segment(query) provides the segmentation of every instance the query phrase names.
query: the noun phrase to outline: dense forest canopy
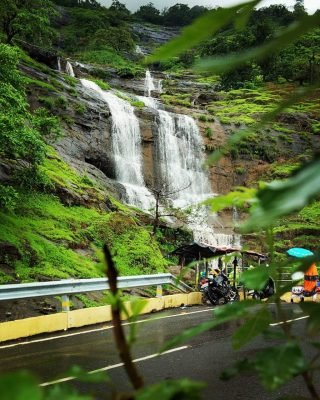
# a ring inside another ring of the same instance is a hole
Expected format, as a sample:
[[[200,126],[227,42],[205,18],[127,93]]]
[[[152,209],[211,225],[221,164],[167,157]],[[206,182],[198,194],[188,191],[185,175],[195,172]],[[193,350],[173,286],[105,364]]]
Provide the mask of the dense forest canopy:
[[[161,26],[181,27],[189,24],[198,17],[204,14],[208,9],[202,6],[189,7],[185,4],[178,3],[169,8],[158,10],[151,1],[132,14],[121,1],[114,0],[109,8],[104,7],[96,0],[19,0],[5,0],[0,7],[0,16],[3,41],[11,43],[15,40],[23,40],[29,43],[39,44],[58,49],[69,54],[82,53],[87,57],[86,52],[93,52],[88,56],[100,60],[109,60],[114,52],[121,55],[135,52],[137,37],[130,25],[134,22],[155,24]],[[283,29],[306,14],[302,0],[297,0],[292,12],[282,5],[273,5],[255,10],[245,28],[241,31],[230,25],[223,29],[210,40],[204,42],[171,62],[162,65],[161,69],[188,67],[198,58],[242,51],[244,49],[259,46],[277,35]],[[316,29],[279,53],[259,62],[253,62],[230,73],[221,75],[221,88],[226,89],[242,87],[250,83],[255,84],[271,81],[277,82],[282,80],[301,84],[313,82],[319,78],[320,48],[320,30]],[[97,51],[106,52],[98,55]]]

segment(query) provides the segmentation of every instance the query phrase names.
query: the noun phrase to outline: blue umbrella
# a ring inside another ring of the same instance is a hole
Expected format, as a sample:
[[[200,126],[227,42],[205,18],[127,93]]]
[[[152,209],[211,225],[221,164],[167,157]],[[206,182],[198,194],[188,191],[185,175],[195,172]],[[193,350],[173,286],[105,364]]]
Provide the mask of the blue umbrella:
[[[307,249],[301,248],[292,248],[288,250],[287,249],[287,254],[290,256],[298,258],[301,258],[313,255],[314,253],[311,251]]]

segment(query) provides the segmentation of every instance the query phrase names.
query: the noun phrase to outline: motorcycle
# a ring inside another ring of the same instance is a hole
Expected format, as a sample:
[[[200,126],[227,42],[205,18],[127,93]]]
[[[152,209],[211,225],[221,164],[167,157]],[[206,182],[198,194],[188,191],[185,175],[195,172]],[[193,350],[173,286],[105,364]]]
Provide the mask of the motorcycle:
[[[272,278],[270,276],[264,288],[260,290],[249,290],[248,292],[248,296],[252,296],[253,299],[260,300],[268,298],[272,296],[275,292],[275,284]]]
[[[202,292],[204,303],[208,304],[209,302],[214,305],[222,305],[228,303],[228,302],[239,301],[240,298],[239,293],[236,287],[230,285],[230,282],[226,275],[222,272],[218,272],[220,273],[215,276],[211,275],[203,281],[200,287],[200,292]]]

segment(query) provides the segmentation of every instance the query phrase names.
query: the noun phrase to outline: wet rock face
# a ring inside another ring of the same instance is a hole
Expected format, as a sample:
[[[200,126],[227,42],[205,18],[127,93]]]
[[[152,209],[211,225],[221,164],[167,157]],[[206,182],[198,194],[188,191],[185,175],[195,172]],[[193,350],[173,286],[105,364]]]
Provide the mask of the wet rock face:
[[[73,123],[68,125],[66,134],[55,145],[61,156],[70,164],[81,173],[85,171],[95,179],[103,183],[104,186],[108,186],[113,194],[117,194],[116,185],[108,180],[115,180],[115,174],[114,165],[112,157],[112,147],[111,128],[112,124],[111,115],[106,103],[95,96],[90,96],[81,86],[77,86],[79,98],[78,99],[85,107],[85,111],[81,114],[75,114]]]
[[[143,46],[143,54],[151,54],[151,48],[157,47],[167,42],[172,39],[179,34],[178,28],[162,27],[161,28],[157,27],[148,26],[140,24],[132,24],[132,30],[133,34],[137,37],[139,41]]]

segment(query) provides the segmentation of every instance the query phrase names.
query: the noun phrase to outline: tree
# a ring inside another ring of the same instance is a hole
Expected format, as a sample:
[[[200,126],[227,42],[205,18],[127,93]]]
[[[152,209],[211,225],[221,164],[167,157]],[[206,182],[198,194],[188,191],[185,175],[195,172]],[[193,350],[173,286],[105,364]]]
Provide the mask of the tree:
[[[189,12],[191,21],[199,17],[205,13],[209,10],[207,8],[203,6],[197,6],[199,5],[192,7]]]
[[[188,188],[192,184],[190,183],[184,187],[174,189],[164,180],[158,180],[155,185],[148,184],[147,186],[150,192],[154,195],[155,201],[155,206],[153,212],[153,234],[155,234],[159,225],[161,217],[174,217],[180,219],[184,219],[184,214],[179,210],[172,207],[172,200],[175,195]]]
[[[13,40],[17,38],[33,43],[49,45],[54,35],[54,31],[50,25],[51,19],[56,13],[53,5],[50,0],[3,0],[0,5],[0,20],[1,28],[6,38],[6,43],[12,44]]]
[[[188,5],[178,3],[166,10],[164,10],[163,15],[164,24],[166,25],[173,26],[183,26],[189,24],[191,21],[190,13],[190,9]]]
[[[128,16],[129,18],[131,14],[130,11],[126,8],[125,4],[122,3],[118,0],[112,0],[112,3],[110,7],[109,6],[109,10],[113,11],[117,17],[118,18],[128,19]]]
[[[18,51],[4,44],[0,44],[0,74],[2,81],[0,88],[0,155],[12,159],[22,159],[27,161],[32,164],[37,164],[41,162],[44,156],[44,143],[39,132],[33,127],[31,114],[27,110],[27,103],[24,91],[24,82],[22,77],[17,69],[18,57]]]
[[[142,6],[138,9],[134,15],[138,18],[144,21],[156,24],[159,24],[162,20],[162,16],[160,15],[160,11],[156,8],[152,2]]]
[[[300,18],[306,15],[307,13],[304,6],[304,0],[296,0],[296,2],[294,6],[294,11],[293,13],[296,18]]]
[[[104,47],[111,47],[118,51],[128,51],[132,50],[135,46],[133,39],[129,30],[124,26],[120,26],[118,27],[110,27],[106,29],[101,29],[96,31],[92,39],[92,43],[95,48]]]

